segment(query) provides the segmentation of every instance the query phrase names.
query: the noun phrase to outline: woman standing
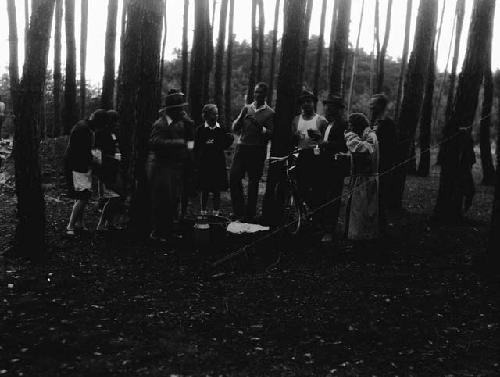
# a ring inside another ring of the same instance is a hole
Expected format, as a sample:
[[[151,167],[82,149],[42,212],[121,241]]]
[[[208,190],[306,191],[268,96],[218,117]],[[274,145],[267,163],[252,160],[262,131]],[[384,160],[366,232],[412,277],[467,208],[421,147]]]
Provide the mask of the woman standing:
[[[226,164],[226,160],[224,152],[232,143],[234,139],[232,135],[227,132],[220,125],[217,121],[218,117],[218,110],[216,105],[212,104],[208,104],[203,107],[202,114],[204,124],[199,126],[196,132],[194,150],[198,171],[199,187],[201,191],[201,215],[206,214],[207,206],[210,192],[213,196],[213,213],[218,216],[220,208],[220,193],[228,189],[228,182]]]
[[[349,116],[349,129],[345,135],[347,147],[352,157],[352,166],[351,183],[349,188],[350,194],[347,208],[346,225],[346,231],[347,237],[351,240],[371,240],[379,237],[378,192],[378,162],[379,156],[378,143],[376,134],[370,127],[369,121],[365,115],[360,113],[354,113]]]

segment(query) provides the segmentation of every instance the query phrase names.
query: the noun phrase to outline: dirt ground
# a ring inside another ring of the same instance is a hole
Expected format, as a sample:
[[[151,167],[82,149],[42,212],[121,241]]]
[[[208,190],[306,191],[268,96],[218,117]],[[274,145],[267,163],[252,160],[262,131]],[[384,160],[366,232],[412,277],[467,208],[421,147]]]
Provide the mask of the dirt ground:
[[[437,227],[430,220],[439,178],[435,168],[430,178],[409,178],[404,213],[391,215],[390,237],[373,244],[353,245],[343,240],[328,248],[321,247],[318,234],[309,232],[295,239],[279,234],[256,244],[240,256],[215,269],[210,263],[256,238],[218,237],[209,249],[196,248],[192,232],[168,248],[134,240],[125,232],[103,235],[90,234],[69,240],[62,235],[72,205],[53,180],[57,164],[46,164],[48,236],[50,256],[44,264],[34,264],[14,258],[0,257],[0,376],[19,376],[290,376],[500,376],[499,298],[498,283],[481,277],[472,263],[486,245],[493,189],[479,186],[467,225],[453,227]],[[0,250],[6,251],[10,246],[15,224],[15,198],[11,181],[7,180],[0,190]],[[91,223],[95,226],[97,210],[95,200],[91,206]]]

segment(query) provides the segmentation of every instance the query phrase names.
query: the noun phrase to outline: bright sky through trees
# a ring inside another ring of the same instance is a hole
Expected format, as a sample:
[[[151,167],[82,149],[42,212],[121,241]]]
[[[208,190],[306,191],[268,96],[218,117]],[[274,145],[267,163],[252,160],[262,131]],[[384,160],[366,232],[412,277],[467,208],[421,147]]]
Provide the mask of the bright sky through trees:
[[[107,12],[107,0],[89,0],[89,24],[88,45],[87,78],[94,85],[101,85],[104,68],[104,42]],[[167,0],[167,58],[171,59],[174,55],[173,50],[181,47],[182,35],[183,0]],[[392,25],[388,48],[388,56],[400,58],[403,46],[406,0],[397,0],[393,2]],[[446,9],[439,49],[438,67],[442,72],[446,64],[446,57],[451,36],[456,0],[446,0]],[[250,40],[251,0],[235,0],[235,31],[237,40]],[[6,6],[6,0],[0,0],[0,74],[8,72],[8,24]],[[371,51],[373,42],[374,0],[365,1],[365,13],[360,41],[360,47],[366,51]],[[20,72],[22,72],[24,33],[24,0],[16,0],[18,33],[20,46],[19,51]],[[493,69],[500,68],[500,24],[498,5],[496,9],[495,26],[493,37],[493,50],[492,63]],[[361,11],[362,0],[352,0],[350,43],[353,44],[357,34],[357,27]],[[473,1],[467,0],[462,40],[461,57],[464,55]],[[321,0],[315,0],[314,5],[310,33],[318,35],[321,7]],[[266,33],[272,28],[273,22],[275,0],[264,0],[266,23]],[[380,38],[383,38],[387,5],[387,0],[380,0]],[[325,36],[328,45],[333,3],[333,0],[329,0]],[[80,0],[76,0],[76,30],[77,52],[79,42]],[[419,4],[418,0],[413,2],[414,6],[412,17],[412,35],[415,28],[415,22]],[[194,0],[190,0],[190,45],[194,20],[193,4]],[[48,69],[51,69],[53,61],[53,44],[51,40],[51,48]],[[215,25],[214,44],[217,35],[218,23],[218,8],[217,6]],[[117,25],[120,36],[120,25],[121,3],[120,6]],[[443,0],[439,0],[439,15],[441,10]],[[279,36],[282,28],[282,13],[281,15]],[[119,48],[117,48],[117,64],[119,60]],[[64,56],[64,29],[63,31],[63,58]],[[313,64],[313,56],[308,64]],[[413,35],[409,42],[412,43]]]

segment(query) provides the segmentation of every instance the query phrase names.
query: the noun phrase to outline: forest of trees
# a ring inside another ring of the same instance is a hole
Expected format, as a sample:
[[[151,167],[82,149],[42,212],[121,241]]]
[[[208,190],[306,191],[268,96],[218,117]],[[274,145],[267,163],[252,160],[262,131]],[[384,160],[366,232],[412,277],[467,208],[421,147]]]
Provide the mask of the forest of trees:
[[[127,194],[139,209],[144,200],[145,162],[149,129],[157,116],[162,97],[171,88],[182,88],[188,96],[190,114],[199,124],[202,104],[213,102],[218,104],[222,121],[227,128],[245,100],[251,101],[253,84],[261,80],[269,82],[273,89],[269,101],[277,113],[271,154],[281,155],[288,152],[287,138],[288,126],[297,109],[297,97],[301,88],[311,88],[323,99],[329,93],[343,96],[351,111],[368,113],[371,94],[383,92],[392,100],[391,115],[397,121],[400,138],[398,180],[401,203],[405,188],[405,178],[416,171],[414,156],[421,162],[417,174],[428,176],[430,168],[429,146],[440,142],[441,185],[435,212],[436,220],[455,223],[462,220],[464,193],[459,190],[461,180],[471,172],[471,166],[463,163],[462,156],[470,152],[468,144],[458,140],[470,137],[480,145],[485,184],[497,184],[493,212],[490,251],[498,244],[500,202],[499,173],[492,162],[491,139],[498,136],[498,100],[500,96],[499,75],[491,72],[491,49],[495,0],[474,0],[464,62],[459,66],[460,36],[464,21],[464,0],[457,1],[452,33],[456,40],[453,51],[437,51],[441,30],[453,26],[442,23],[444,10],[438,9],[438,0],[421,0],[416,15],[411,14],[412,0],[407,0],[405,43],[402,58],[397,60],[387,56],[387,46],[391,31],[391,17],[405,17],[392,13],[392,1],[388,1],[387,9],[376,8],[374,53],[363,51],[355,41],[357,36],[349,33],[352,0],[335,0],[329,46],[325,47],[325,24],[326,0],[315,2],[322,8],[320,36],[309,34],[313,0],[285,0],[281,3],[276,0],[275,20],[264,20],[263,0],[245,1],[252,18],[252,41],[236,41],[233,32],[235,0],[223,0],[210,5],[210,0],[184,1],[184,24],[181,49],[176,50],[176,59],[163,61],[162,45],[166,31],[164,19],[172,2],[160,0],[123,0],[123,13],[118,15],[117,0],[103,2],[102,11],[107,13],[105,66],[102,91],[86,86],[86,48],[92,48],[86,38],[88,26],[88,2],[81,0],[81,19],[75,20],[75,0],[33,0],[25,42],[26,57],[21,75],[17,73],[17,38],[15,1],[7,1],[10,24],[10,73],[2,76],[0,94],[11,105],[15,118],[14,149],[18,211],[16,249],[20,255],[36,257],[44,250],[45,212],[38,145],[40,138],[66,135],[79,117],[85,117],[97,108],[116,108],[120,113],[123,173],[126,180]],[[46,71],[52,22],[55,23],[55,51],[53,72]],[[195,21],[193,45],[189,52],[187,41],[189,7],[194,7]],[[452,55],[451,71],[436,71],[437,54]],[[75,27],[80,27],[80,77],[77,81]],[[409,22],[417,22],[413,46],[409,49]],[[64,19],[66,57],[61,56],[61,26]],[[283,36],[276,34],[279,17],[284,17]],[[144,213],[133,211],[134,224],[141,224]],[[214,34],[215,10],[220,11],[218,33]],[[387,12],[384,28],[379,21],[379,12]],[[275,29],[264,35],[264,24],[273,24]],[[119,66],[114,62],[115,48],[120,50]],[[117,37],[116,22],[122,23],[122,34]],[[4,129],[4,135],[13,130]]]

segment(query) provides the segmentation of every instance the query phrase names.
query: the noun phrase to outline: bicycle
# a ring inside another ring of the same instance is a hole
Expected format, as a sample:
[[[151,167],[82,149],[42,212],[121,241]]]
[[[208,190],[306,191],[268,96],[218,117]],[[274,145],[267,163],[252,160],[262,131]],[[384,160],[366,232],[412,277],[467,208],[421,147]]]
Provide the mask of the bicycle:
[[[282,163],[284,171],[285,177],[276,184],[274,190],[274,199],[282,205],[283,213],[280,214],[283,221],[285,229],[292,235],[297,235],[310,220],[308,215],[309,211],[309,207],[305,200],[301,197],[297,180],[296,161],[301,150],[297,148],[291,154],[281,157],[269,157],[270,164]]]

